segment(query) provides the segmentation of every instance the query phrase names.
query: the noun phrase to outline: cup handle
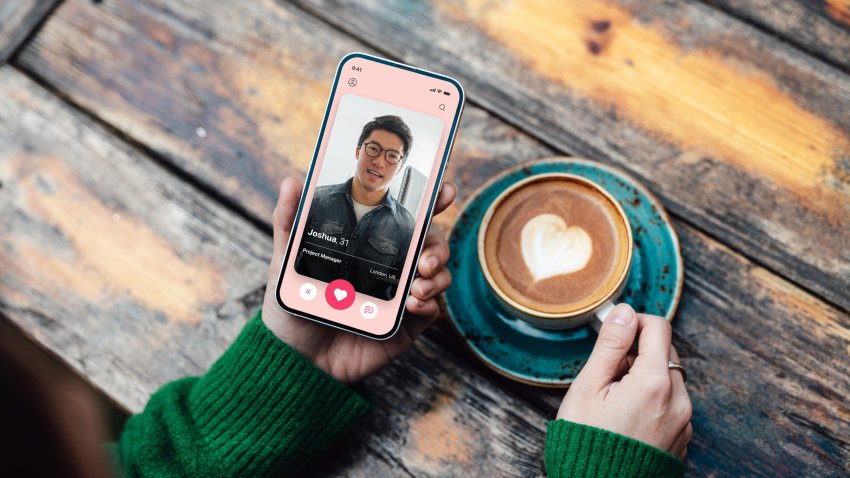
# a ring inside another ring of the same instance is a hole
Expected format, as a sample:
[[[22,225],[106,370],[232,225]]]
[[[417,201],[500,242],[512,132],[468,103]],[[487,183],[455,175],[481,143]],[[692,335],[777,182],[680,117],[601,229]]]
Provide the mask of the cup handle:
[[[604,303],[595,311],[594,315],[594,319],[592,319],[591,324],[594,330],[598,333],[603,323],[607,317],[617,304],[612,301],[613,300],[609,300]]]

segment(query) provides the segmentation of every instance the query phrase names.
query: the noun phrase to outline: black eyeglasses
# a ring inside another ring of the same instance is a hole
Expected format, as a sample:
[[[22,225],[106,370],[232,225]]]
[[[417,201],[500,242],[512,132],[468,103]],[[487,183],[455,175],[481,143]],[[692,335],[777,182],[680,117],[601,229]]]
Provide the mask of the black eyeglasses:
[[[390,149],[385,149],[378,143],[374,141],[364,143],[364,148],[367,155],[368,156],[373,158],[379,156],[383,151],[386,161],[392,165],[395,165],[404,160],[404,156],[399,151]]]

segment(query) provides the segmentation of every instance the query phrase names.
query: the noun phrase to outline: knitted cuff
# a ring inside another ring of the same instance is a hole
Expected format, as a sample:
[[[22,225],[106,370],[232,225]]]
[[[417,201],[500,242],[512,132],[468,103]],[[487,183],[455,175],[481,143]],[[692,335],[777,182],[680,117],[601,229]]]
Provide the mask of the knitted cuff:
[[[241,334],[225,353],[197,383],[191,392],[188,405],[197,428],[209,448],[235,476],[257,476],[277,470],[292,470],[298,468],[345,430],[351,422],[368,412],[372,407],[365,399],[317,367],[310,361],[271,333],[264,325],[259,314],[246,325]]]
[[[549,478],[576,477],[680,477],[684,474],[684,465],[678,458],[667,452],[637,440],[598,428],[562,420],[547,422],[547,434],[545,462]]]

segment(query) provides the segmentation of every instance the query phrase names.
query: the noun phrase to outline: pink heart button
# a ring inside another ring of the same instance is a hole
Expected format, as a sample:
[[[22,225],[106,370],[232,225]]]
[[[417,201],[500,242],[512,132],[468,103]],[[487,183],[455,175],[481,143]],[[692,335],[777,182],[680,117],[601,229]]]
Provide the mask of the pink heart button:
[[[338,279],[329,283],[325,291],[326,302],[333,308],[337,310],[345,310],[353,304],[355,297],[355,292],[353,286],[347,281],[343,279]]]

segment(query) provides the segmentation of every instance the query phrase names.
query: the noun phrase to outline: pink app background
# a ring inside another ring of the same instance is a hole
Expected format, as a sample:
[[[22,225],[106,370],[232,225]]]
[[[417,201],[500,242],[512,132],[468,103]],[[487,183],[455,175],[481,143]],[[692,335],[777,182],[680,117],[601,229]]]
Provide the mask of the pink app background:
[[[445,151],[455,114],[459,105],[460,91],[450,82],[358,57],[347,59],[341,66],[341,73],[310,183],[304,186],[308,191],[301,214],[301,221],[293,232],[292,247],[297,248],[301,241],[313,194],[324,162],[329,140],[341,99],[347,94],[351,93],[435,117],[444,123],[436,156],[425,187],[425,195],[416,215],[416,223],[396,294],[392,300],[387,301],[363,294],[356,294],[352,304],[343,310],[337,310],[325,300],[329,284],[297,273],[294,268],[297,251],[293,250],[284,266],[283,277],[280,289],[280,300],[292,309],[321,317],[330,321],[376,335],[385,335],[393,329],[398,312],[406,300],[406,280],[412,268],[430,199],[437,182],[441,159]],[[300,298],[299,289],[306,282],[316,285],[318,293],[317,300],[307,301]],[[379,311],[373,319],[364,319],[360,312],[361,305],[365,302],[373,302]],[[430,92],[434,87],[451,93],[447,95]],[[352,67],[360,68],[359,72]]]

